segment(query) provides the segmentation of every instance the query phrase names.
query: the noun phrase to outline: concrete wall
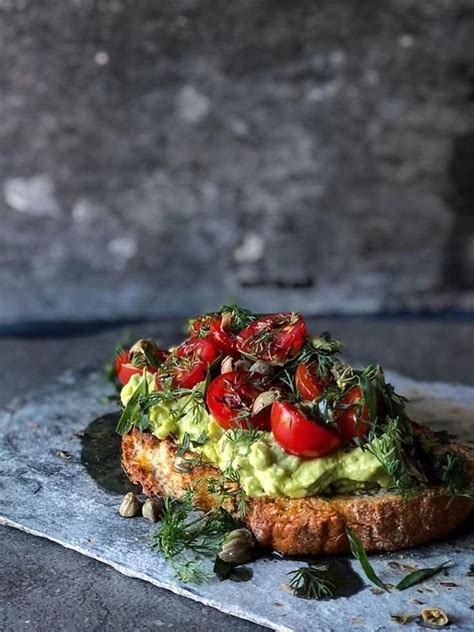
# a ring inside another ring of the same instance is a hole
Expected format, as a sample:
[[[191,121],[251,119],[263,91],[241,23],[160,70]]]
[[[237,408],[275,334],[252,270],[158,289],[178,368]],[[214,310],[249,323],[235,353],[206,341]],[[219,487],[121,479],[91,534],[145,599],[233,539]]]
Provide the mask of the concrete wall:
[[[474,114],[474,8],[469,0],[372,1],[216,0],[0,0],[0,323],[32,319],[126,317],[194,312],[235,298],[262,310],[283,306],[318,312],[350,312],[410,309],[474,309]]]

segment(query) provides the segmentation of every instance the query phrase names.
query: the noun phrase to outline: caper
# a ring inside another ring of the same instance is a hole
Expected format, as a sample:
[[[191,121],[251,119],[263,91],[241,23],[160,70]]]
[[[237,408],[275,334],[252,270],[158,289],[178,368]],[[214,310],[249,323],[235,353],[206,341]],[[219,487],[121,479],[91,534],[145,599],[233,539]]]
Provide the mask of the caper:
[[[141,503],[133,492],[128,492],[124,497],[120,505],[119,509],[119,513],[122,517],[129,518],[134,517],[140,515],[141,511]]]
[[[163,501],[159,498],[148,498],[143,505],[142,510],[142,516],[155,523],[159,520],[163,512],[164,505]]]
[[[224,537],[218,556],[222,561],[236,565],[245,563],[251,560],[252,558],[255,545],[254,539],[250,531],[244,528],[240,528],[232,531]]]

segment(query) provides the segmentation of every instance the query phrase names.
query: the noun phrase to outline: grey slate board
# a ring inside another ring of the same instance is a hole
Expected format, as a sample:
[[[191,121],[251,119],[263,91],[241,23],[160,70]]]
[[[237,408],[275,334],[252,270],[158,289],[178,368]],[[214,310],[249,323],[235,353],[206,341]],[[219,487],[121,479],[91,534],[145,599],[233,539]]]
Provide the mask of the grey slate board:
[[[116,510],[120,499],[128,484],[121,471],[118,459],[118,442],[113,433],[114,416],[110,415],[111,407],[100,402],[100,396],[109,390],[101,375],[92,371],[65,374],[40,392],[24,401],[18,399],[0,414],[0,523],[52,540],[110,565],[126,575],[140,578],[223,611],[278,630],[336,630],[351,626],[367,630],[396,630],[398,625],[390,620],[390,614],[410,613],[417,615],[423,606],[412,602],[413,598],[444,609],[452,619],[451,629],[474,630],[474,579],[466,575],[474,558],[474,541],[471,524],[445,542],[372,558],[373,565],[385,582],[396,583],[402,574],[386,565],[390,560],[412,565],[433,566],[449,558],[454,564],[448,581],[457,585],[451,588],[440,585],[446,578],[439,576],[425,584],[400,593],[374,594],[368,584],[353,579],[352,596],[321,602],[299,600],[286,589],[287,572],[305,563],[268,557],[252,563],[253,578],[247,582],[213,581],[202,585],[184,585],[177,582],[168,566],[151,547],[156,526],[142,519],[126,520],[119,517]],[[474,446],[474,389],[461,386],[417,383],[394,374],[388,377],[403,393],[412,398],[412,415],[437,429],[446,428]],[[347,557],[340,557],[338,563],[359,572],[358,564]],[[414,622],[402,629],[419,629]]]

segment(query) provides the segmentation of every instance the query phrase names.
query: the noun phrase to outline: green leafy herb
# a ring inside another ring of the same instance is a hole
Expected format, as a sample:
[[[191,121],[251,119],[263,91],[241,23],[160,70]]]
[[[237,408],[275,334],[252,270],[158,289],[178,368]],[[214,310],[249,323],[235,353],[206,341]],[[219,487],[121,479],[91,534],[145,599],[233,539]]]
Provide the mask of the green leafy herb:
[[[407,497],[418,491],[421,483],[426,482],[426,477],[415,457],[410,456],[414,449],[411,424],[404,419],[398,418],[386,418],[381,428],[377,431],[381,433],[378,437],[376,432],[369,431],[369,442],[361,445],[362,449],[366,450],[377,458],[387,473],[394,479],[395,483],[392,490],[400,493],[403,497]]]
[[[255,443],[261,440],[265,437],[265,433],[249,425],[249,429],[244,429],[240,427],[236,427],[228,430],[225,433],[224,448],[227,441],[240,445],[239,447],[248,449]]]
[[[164,378],[160,380],[161,390],[149,392],[149,388],[145,370],[139,384],[124,409],[118,423],[116,430],[120,435],[129,431],[132,427],[136,426],[143,430],[148,427],[148,412],[151,407],[160,403],[169,404],[169,412],[175,419],[179,419],[190,412],[197,423],[199,419],[204,405],[204,394],[202,389],[198,386],[191,389],[172,386],[171,380]]]
[[[259,317],[258,315],[254,313],[249,310],[242,308],[235,304],[230,305],[224,305],[220,307],[218,311],[220,314],[227,313],[232,313],[232,328],[240,331],[246,327]]]
[[[315,363],[319,377],[326,377],[331,370],[336,361],[335,354],[341,349],[341,342],[331,338],[329,333],[325,332],[321,336],[313,337],[305,345],[296,357],[287,364],[287,369],[294,369],[298,364],[305,363]]]
[[[319,336],[312,337],[311,340],[312,345],[316,350],[321,352],[325,352],[331,355],[340,351],[342,347],[342,343],[338,340],[331,337],[330,333],[326,331]]]
[[[370,380],[366,372],[363,372],[359,377],[359,385],[362,395],[363,400],[367,406],[369,414],[369,419],[372,424],[375,423],[378,415],[377,408],[377,393],[376,388],[372,380]]]
[[[466,489],[470,481],[468,461],[464,455],[457,451],[453,450],[445,453],[443,459],[441,479],[442,483],[448,488],[448,492],[452,495],[456,495]]]
[[[171,564],[177,575],[184,582],[202,582],[209,576],[202,567],[202,563],[205,558],[217,554],[222,540],[226,533],[236,528],[236,522],[225,509],[219,508],[196,515],[187,508],[181,506],[175,501],[166,498],[161,527],[156,536],[155,546]]]
[[[190,448],[191,444],[190,436],[188,433],[184,433],[184,434],[178,449],[176,453],[176,456],[180,457],[184,455]]]
[[[321,599],[334,597],[339,578],[337,574],[327,566],[317,565],[312,565],[298,569],[287,573],[290,577],[289,585],[296,596],[308,599]]]
[[[451,563],[447,561],[435,567],[429,568],[419,569],[409,574],[402,579],[395,587],[398,591],[404,590],[425,580],[433,576],[449,567]]]
[[[410,622],[414,619],[413,615],[409,613],[406,613],[402,614],[390,614],[390,619],[395,622],[401,625],[404,625]]]
[[[220,478],[207,478],[207,491],[212,494],[218,496],[222,505],[226,500],[230,501],[235,508],[239,517],[243,517],[247,511],[248,505],[247,497],[240,485],[240,472],[230,463],[222,472]]]
[[[453,495],[460,497],[465,497],[474,500],[474,486],[472,486],[467,488],[456,491],[457,492]]]
[[[374,584],[384,591],[388,591],[388,590],[384,583],[378,577],[369,561],[365,550],[362,543],[356,534],[348,527],[346,527],[346,531],[352,553],[359,562],[367,578]]]
[[[117,434],[123,434],[127,432],[135,425],[139,427],[143,430],[148,426],[148,420],[145,411],[140,405],[140,399],[148,397],[148,383],[146,377],[146,372],[144,372],[142,380],[139,385],[130,398],[122,413],[117,425],[116,430]]]

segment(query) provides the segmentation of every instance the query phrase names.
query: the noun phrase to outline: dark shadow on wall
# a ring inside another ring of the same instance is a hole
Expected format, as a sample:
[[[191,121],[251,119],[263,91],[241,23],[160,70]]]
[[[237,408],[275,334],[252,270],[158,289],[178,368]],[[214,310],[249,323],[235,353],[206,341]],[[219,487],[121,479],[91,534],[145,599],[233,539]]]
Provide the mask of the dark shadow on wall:
[[[448,174],[450,185],[450,190],[447,196],[447,201],[454,212],[454,220],[450,235],[446,244],[444,270],[444,285],[450,289],[465,290],[474,289],[474,131],[455,138],[452,157],[448,169]]]

